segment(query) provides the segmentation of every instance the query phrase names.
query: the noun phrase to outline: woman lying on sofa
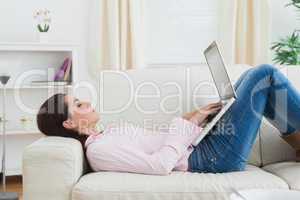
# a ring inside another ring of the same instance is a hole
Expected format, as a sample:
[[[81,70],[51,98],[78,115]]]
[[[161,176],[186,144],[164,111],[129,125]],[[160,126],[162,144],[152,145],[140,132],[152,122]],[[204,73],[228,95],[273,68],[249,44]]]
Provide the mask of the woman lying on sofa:
[[[61,94],[57,94],[48,99],[41,107],[37,117],[37,123],[40,131],[49,136],[58,136],[74,138],[81,141],[91,168],[95,171],[112,171],[148,174],[167,175],[173,170],[180,171],[221,173],[244,170],[258,131],[263,115],[282,133],[282,138],[300,152],[300,95],[283,74],[273,67],[268,65],[263,65],[249,70],[243,74],[235,85],[237,100],[218,123],[200,143],[194,148],[191,144],[199,135],[209,115],[217,113],[223,106],[219,103],[211,104],[191,113],[173,119],[169,127],[169,131],[156,134],[152,134],[143,129],[127,124],[120,126],[110,126],[100,133],[95,129],[96,125],[99,120],[99,114],[94,111],[89,102],[83,102],[71,96]],[[230,131],[225,127],[231,127]]]

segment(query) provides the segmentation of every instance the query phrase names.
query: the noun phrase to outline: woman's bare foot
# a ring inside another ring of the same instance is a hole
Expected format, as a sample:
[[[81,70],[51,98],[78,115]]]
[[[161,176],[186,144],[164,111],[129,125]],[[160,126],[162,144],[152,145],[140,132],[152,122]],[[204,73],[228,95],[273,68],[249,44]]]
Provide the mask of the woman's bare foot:
[[[300,161],[300,132],[296,132],[298,133],[294,133],[286,136],[282,136],[283,139],[291,146],[295,149],[296,153],[296,159],[299,163]]]

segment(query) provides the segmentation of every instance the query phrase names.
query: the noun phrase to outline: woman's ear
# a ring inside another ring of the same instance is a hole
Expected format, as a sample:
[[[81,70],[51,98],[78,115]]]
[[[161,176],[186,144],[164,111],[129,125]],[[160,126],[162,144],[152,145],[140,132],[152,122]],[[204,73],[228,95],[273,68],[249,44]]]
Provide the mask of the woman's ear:
[[[76,125],[75,124],[72,120],[68,119],[63,122],[63,127],[67,129],[72,129],[76,128]]]

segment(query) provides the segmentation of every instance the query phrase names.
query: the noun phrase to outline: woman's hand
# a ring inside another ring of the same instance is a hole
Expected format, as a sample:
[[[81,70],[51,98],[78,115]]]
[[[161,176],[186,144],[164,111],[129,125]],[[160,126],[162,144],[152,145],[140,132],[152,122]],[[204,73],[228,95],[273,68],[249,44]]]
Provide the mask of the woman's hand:
[[[190,113],[185,114],[183,117],[183,118],[192,122],[198,125],[199,126],[203,126],[207,123],[208,117],[208,116],[217,114],[222,108],[222,104],[223,103],[220,102],[216,103],[208,104],[208,105],[201,108],[200,109]]]

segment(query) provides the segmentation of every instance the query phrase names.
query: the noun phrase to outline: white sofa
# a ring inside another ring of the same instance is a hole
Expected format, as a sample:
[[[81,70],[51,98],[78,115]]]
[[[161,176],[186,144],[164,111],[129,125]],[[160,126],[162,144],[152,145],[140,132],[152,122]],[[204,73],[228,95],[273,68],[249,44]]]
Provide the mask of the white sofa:
[[[28,146],[24,152],[23,159],[23,186],[24,200],[109,200],[166,199],[195,199],[199,200],[218,199],[228,199],[231,187],[238,189],[249,189],[253,188],[268,189],[300,190],[300,163],[293,162],[294,156],[294,151],[280,139],[279,134],[270,124],[263,122],[260,134],[255,145],[246,171],[221,174],[210,174],[174,172],[168,176],[155,176],[127,173],[107,172],[85,173],[85,164],[82,147],[78,142],[72,139],[53,137],[45,137]],[[181,114],[192,109],[197,105],[203,105],[216,98],[214,89],[211,85],[212,80],[206,66],[185,68],[184,67],[135,70],[131,70],[124,73],[103,72],[100,81],[99,101],[104,125],[111,121],[120,119],[142,124],[144,119],[151,119],[153,123],[157,124],[170,121],[173,116]],[[250,67],[239,65],[228,68],[232,80],[236,81],[240,74]],[[155,98],[147,98],[146,95],[154,95]],[[137,98],[130,99],[130,93]],[[117,112],[105,114],[108,110]],[[126,109],[117,111],[116,108],[124,108]],[[192,96],[197,97],[194,101]]]

